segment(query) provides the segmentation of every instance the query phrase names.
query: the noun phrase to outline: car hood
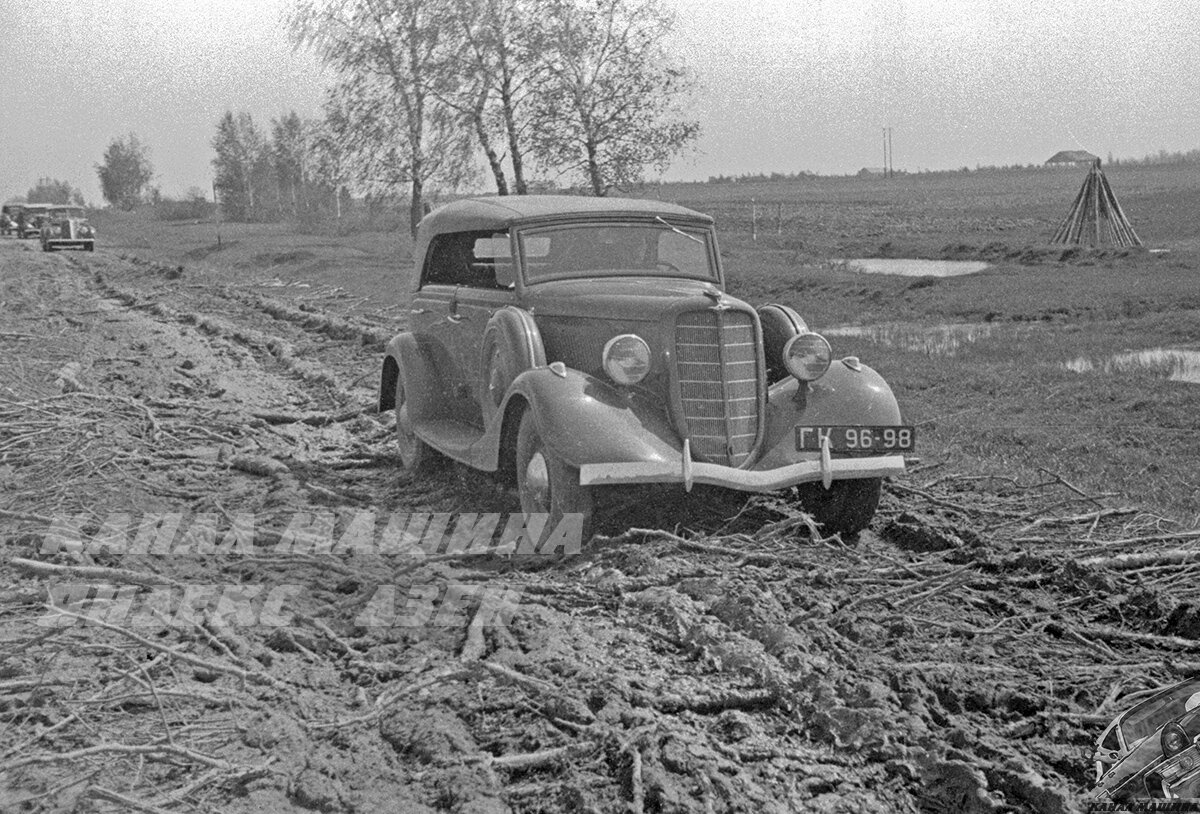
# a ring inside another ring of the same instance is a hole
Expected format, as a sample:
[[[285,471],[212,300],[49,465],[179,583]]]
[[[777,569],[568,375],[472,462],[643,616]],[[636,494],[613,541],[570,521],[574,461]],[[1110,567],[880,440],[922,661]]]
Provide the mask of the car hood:
[[[735,307],[749,308],[744,303],[721,292],[714,282],[673,278],[631,276],[542,282],[524,290],[524,304],[538,316],[555,316],[655,320],[665,311],[678,308],[687,300],[695,300],[695,307],[710,307],[719,301]]]

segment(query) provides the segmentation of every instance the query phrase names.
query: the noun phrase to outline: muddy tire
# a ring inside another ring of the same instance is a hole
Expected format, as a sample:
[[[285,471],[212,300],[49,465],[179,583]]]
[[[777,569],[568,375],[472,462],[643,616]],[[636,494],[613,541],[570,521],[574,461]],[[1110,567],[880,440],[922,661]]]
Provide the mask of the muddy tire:
[[[431,447],[416,436],[413,430],[406,397],[403,370],[397,374],[395,389],[395,422],[398,451],[404,468],[410,472],[415,472],[427,465],[437,454]]]
[[[820,483],[801,485],[799,489],[800,508],[812,515],[826,536],[838,533],[845,535],[856,534],[869,526],[877,510],[881,493],[882,479],[878,478],[835,481],[827,491]]]
[[[520,419],[515,454],[515,474],[522,510],[526,515],[549,514],[548,530],[554,529],[566,514],[582,514],[583,541],[590,539],[594,506],[592,490],[579,484],[579,470],[564,462],[546,448],[540,436],[531,410],[526,410]]]

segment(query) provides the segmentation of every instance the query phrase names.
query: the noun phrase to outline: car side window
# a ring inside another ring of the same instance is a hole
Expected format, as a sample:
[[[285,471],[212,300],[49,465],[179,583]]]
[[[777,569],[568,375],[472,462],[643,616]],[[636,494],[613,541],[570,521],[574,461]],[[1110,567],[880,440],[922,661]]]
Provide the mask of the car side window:
[[[1110,751],[1118,751],[1120,747],[1118,736],[1118,726],[1112,726],[1101,742],[1101,748]]]
[[[453,285],[473,288],[506,290],[510,287],[506,282],[512,278],[512,262],[508,234],[489,231],[450,232],[436,236],[431,242],[422,272],[421,286],[434,285]]]

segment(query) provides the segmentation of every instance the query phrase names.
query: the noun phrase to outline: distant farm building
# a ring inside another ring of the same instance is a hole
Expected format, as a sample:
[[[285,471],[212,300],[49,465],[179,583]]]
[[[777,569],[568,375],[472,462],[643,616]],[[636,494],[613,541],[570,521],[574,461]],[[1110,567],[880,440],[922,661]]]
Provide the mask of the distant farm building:
[[[858,177],[879,176],[885,176],[887,172],[886,168],[880,167],[864,167],[857,172]]]
[[[1045,162],[1045,165],[1051,167],[1091,166],[1098,157],[1088,152],[1081,150],[1071,150],[1067,151],[1061,151],[1055,154]]]

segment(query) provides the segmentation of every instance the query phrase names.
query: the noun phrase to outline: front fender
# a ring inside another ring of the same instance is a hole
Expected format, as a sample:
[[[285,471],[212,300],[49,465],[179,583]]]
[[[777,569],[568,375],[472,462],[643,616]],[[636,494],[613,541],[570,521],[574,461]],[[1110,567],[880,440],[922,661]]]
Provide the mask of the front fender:
[[[796,452],[794,427],[798,425],[844,425],[887,426],[901,424],[901,415],[895,396],[882,376],[868,366],[861,363],[857,372],[841,361],[834,361],[827,373],[817,381],[805,385],[790,377],[772,387],[768,393],[767,426],[756,469],[767,469],[814,457],[818,454]],[[806,388],[801,397],[797,395],[801,387]]]
[[[635,389],[620,388],[573,369],[542,367],[525,371],[515,378],[499,411],[506,423],[520,418],[511,407],[522,401],[532,413],[543,442],[557,456],[575,468],[585,464],[635,461],[674,461],[679,459],[683,443],[669,422],[666,405]],[[501,428],[499,420],[490,427],[483,445],[482,468],[494,470],[498,464]]]

